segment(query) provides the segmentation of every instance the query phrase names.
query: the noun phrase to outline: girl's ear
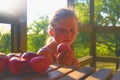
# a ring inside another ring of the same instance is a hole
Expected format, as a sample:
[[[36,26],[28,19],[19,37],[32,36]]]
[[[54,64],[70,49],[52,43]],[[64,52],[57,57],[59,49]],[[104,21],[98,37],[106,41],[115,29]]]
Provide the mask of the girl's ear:
[[[48,34],[52,37],[54,34],[53,28],[51,28],[48,30]]]

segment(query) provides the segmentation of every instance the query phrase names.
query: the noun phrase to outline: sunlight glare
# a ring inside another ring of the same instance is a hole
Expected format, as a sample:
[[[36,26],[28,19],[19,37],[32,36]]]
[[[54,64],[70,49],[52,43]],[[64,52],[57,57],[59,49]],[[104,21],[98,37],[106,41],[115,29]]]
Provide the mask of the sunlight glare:
[[[2,34],[10,32],[11,28],[11,24],[0,23],[0,34]]]
[[[10,1],[6,0],[0,0],[0,11],[4,12],[8,12],[9,11],[15,7],[15,2],[17,1],[13,0]]]
[[[64,7],[67,5],[67,0],[58,0],[60,1],[56,0],[28,0],[27,3],[27,13],[28,11],[27,16],[28,20],[28,24],[32,22],[32,21],[37,19],[41,16],[45,16],[48,15],[48,16],[52,14],[52,12],[53,12],[57,9]]]

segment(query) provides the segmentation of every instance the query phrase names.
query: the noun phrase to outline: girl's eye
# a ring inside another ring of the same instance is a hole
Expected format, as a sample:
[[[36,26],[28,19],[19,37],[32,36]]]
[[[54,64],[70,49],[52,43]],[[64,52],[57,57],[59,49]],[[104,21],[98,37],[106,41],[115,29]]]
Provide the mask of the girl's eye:
[[[74,32],[74,29],[70,29],[70,32]]]
[[[59,29],[59,32],[65,32],[67,31],[63,29]]]

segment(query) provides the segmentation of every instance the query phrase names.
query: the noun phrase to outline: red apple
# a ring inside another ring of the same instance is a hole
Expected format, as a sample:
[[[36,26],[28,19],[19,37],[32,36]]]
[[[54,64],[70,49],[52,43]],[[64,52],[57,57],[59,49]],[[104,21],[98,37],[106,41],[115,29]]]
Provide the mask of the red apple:
[[[22,54],[20,53],[10,53],[6,55],[11,58],[16,56],[17,57],[18,57]]]
[[[33,71],[39,73],[44,73],[48,68],[50,64],[50,62],[48,58],[44,56],[39,56],[32,58],[30,61],[30,65]]]
[[[27,63],[26,59],[19,57],[12,57],[9,62],[9,69],[12,73],[16,75],[20,75],[26,73],[26,72],[28,65],[28,61]]]
[[[60,64],[66,65],[65,61],[64,61],[68,55],[72,57],[72,56],[73,55],[69,54],[66,53],[70,53],[71,49],[72,50],[70,46],[71,45],[69,45],[65,43],[60,43],[57,47],[57,53],[58,51],[57,59]]]
[[[60,43],[57,47],[58,54],[59,53],[62,51],[66,52],[67,51],[71,50],[70,46],[68,44],[64,43]]]
[[[64,62],[60,60],[64,60],[62,59],[65,54],[69,51],[71,50],[71,48],[68,44],[64,43],[60,43],[57,47],[57,51],[58,53],[57,58],[59,62]]]
[[[24,53],[23,53],[21,57],[25,59],[29,62],[32,58],[37,56],[37,54],[33,52],[26,52]]]
[[[23,53],[21,57],[27,60],[28,62],[29,64],[29,62],[32,58],[37,56],[37,54],[33,52],[26,52],[24,53]],[[27,72],[32,72],[32,70],[30,64],[29,65],[27,69]]]
[[[8,70],[8,66],[9,60],[10,58],[3,53],[0,53],[0,73],[6,71],[4,70]]]

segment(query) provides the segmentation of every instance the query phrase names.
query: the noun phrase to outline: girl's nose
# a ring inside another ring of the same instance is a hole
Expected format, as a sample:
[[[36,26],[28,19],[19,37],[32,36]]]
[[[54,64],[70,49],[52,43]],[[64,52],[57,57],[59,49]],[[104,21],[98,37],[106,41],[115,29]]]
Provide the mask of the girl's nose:
[[[70,37],[71,36],[71,32],[70,31],[66,31],[65,35],[66,33],[66,37]]]

